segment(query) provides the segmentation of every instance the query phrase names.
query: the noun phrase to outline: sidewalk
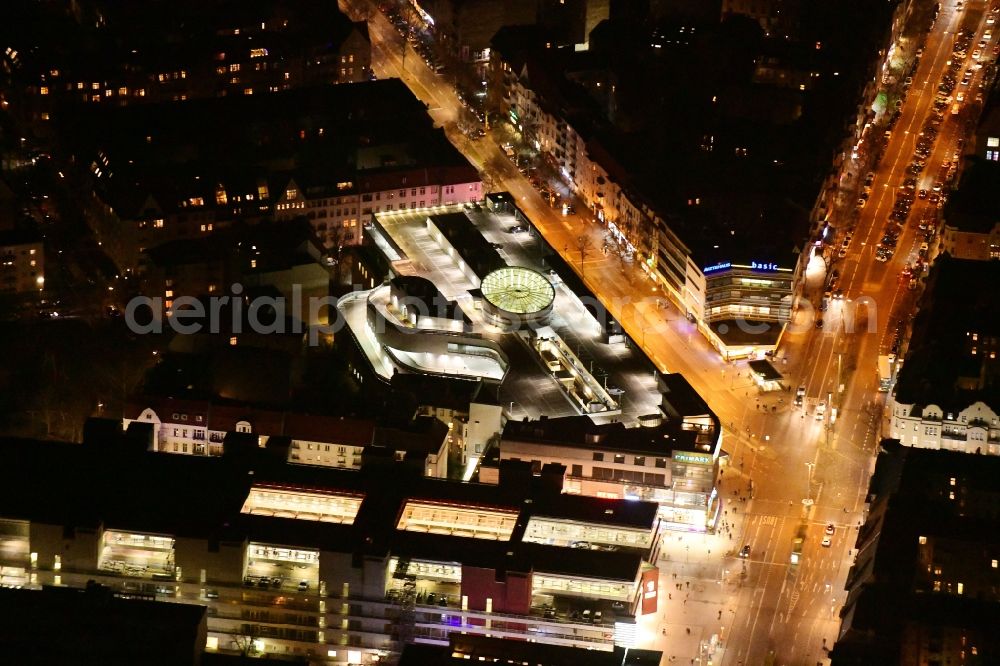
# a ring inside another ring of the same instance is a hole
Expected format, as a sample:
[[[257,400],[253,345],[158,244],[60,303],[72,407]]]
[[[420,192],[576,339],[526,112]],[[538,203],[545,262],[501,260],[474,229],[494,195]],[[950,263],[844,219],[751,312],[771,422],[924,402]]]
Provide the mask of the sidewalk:
[[[741,501],[732,491],[738,489],[745,498],[746,477],[730,467],[720,482],[720,494],[724,501],[718,531],[714,534],[668,532],[664,535],[658,565],[660,569],[659,602],[657,615],[649,620],[648,631],[656,631],[652,648],[663,651],[665,664],[694,664],[721,663],[726,644],[725,639],[736,615],[736,595],[739,589],[741,562],[738,557],[743,531],[743,523],[748,501]]]

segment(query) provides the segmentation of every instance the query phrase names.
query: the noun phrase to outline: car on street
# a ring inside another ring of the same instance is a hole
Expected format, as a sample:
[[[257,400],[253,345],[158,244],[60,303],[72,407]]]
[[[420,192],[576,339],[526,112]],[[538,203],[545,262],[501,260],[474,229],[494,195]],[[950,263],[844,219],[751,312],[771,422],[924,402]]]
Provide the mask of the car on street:
[[[801,406],[803,402],[805,395],[806,391],[805,386],[799,386],[796,391],[795,402],[795,406]]]
[[[819,421],[823,420],[826,410],[826,405],[825,401],[821,401],[817,406],[815,414],[815,420]]]
[[[825,530],[825,534],[828,535],[833,535],[835,532],[835,525],[832,523],[828,523],[826,526]]]
[[[827,548],[831,547],[832,543],[831,537],[827,536],[826,536],[822,539],[821,544],[822,546]]]
[[[490,244],[493,249],[500,250],[504,247],[502,243],[491,242]]]
[[[740,550],[740,557],[743,559],[748,559],[751,552],[751,548],[749,544],[747,544]]]
[[[513,234],[517,234],[525,232],[526,228],[522,225],[515,225],[507,228],[507,232]]]
[[[918,198],[921,199],[925,199],[928,197],[928,193],[926,189],[920,189],[918,193]]]
[[[857,206],[858,209],[863,209],[867,203],[867,199],[864,197],[862,197],[858,199]]]

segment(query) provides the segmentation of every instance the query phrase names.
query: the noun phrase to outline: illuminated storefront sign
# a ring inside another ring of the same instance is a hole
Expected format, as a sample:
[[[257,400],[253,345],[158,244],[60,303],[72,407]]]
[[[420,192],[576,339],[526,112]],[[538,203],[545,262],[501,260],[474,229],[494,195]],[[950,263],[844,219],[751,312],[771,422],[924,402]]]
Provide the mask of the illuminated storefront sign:
[[[642,595],[641,608],[642,614],[651,614],[657,612],[659,570],[654,567],[649,567],[642,572],[641,579],[641,585]]]
[[[734,264],[730,262],[722,262],[705,267],[703,271],[705,274],[732,268],[748,269],[758,271],[786,271],[791,270],[780,268],[777,263],[771,262],[765,262],[751,261],[750,265],[744,264]]]
[[[689,453],[679,452],[675,452],[672,459],[677,462],[684,462],[688,463],[710,465],[713,461],[712,456],[708,454]]]

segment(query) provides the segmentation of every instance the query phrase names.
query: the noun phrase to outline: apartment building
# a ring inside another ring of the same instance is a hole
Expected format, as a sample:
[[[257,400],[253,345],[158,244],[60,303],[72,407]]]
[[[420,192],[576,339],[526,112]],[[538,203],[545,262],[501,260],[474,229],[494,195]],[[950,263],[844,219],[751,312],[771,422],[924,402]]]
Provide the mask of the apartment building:
[[[0,230],[0,293],[17,294],[37,293],[44,288],[45,280],[44,263],[44,247],[41,236],[35,232],[23,230]]]
[[[784,39],[788,39],[796,35],[800,13],[801,0],[722,0],[721,15],[723,20],[734,15],[745,16],[757,22],[766,35],[772,35]]]
[[[425,107],[396,79],[351,85],[302,88],[265,96],[245,96],[194,100],[183,105],[161,104],[113,110],[90,110],[67,120],[67,139],[80,163],[88,165],[96,195],[89,218],[103,244],[120,264],[134,266],[140,251],[168,241],[198,238],[241,221],[307,219],[326,252],[335,255],[342,247],[360,244],[372,213],[421,209],[483,199],[478,171],[433,126]]]
[[[727,172],[717,173],[705,157],[717,148],[713,134],[701,138],[701,156],[691,158],[690,173],[676,173],[667,187],[642,177],[622,164],[632,151],[600,115],[595,99],[552,64],[572,69],[574,54],[558,47],[536,28],[520,27],[501,30],[493,39],[493,102],[534,147],[549,159],[626,253],[682,308],[726,359],[758,355],[773,349],[791,316],[794,283],[803,267],[809,230],[808,214],[796,206],[772,201],[755,186],[740,192],[741,205],[732,204],[731,185],[715,183]],[[737,157],[747,154],[748,148],[735,147]],[[773,233],[760,233],[761,228],[769,228]]]
[[[984,526],[995,523],[998,494],[995,479],[1000,470],[1000,460],[946,451],[919,450],[883,442],[869,487],[867,519],[858,528],[854,550],[857,554],[847,578],[845,604],[840,614],[841,624],[829,654],[832,666],[865,666],[878,663],[949,663],[971,658],[990,664],[1000,659],[1000,645],[995,628],[1000,618],[1000,550],[994,532]]]
[[[61,106],[122,106],[162,102],[176,102],[208,97],[270,94],[304,86],[367,81],[371,79],[371,45],[366,23],[353,23],[333,5],[321,6],[298,0],[282,0],[275,2],[219,0],[145,3],[147,12],[134,11],[132,6],[111,4],[98,0],[74,2],[71,20],[79,23],[77,30],[58,34],[24,34],[26,44],[14,47],[21,55],[13,73],[27,91],[23,106],[27,117],[44,124],[56,116]],[[57,11],[53,8],[38,8],[39,15]]]
[[[957,189],[947,194],[948,201],[943,210],[942,223],[939,236],[939,252],[945,252],[957,259],[969,259],[983,261],[1000,259],[1000,212],[994,195],[1000,185],[1000,163],[990,157],[995,153],[1000,160],[1000,146],[987,156],[966,157],[962,166],[961,176]],[[995,141],[998,137],[987,137],[986,141]]]
[[[136,397],[125,405],[122,422],[123,430],[149,428],[150,449],[159,452],[217,457],[222,455],[225,438],[229,431],[254,436],[259,446],[284,451],[288,463],[352,469],[361,469],[365,451],[386,451],[396,460],[418,460],[426,476],[446,478],[451,429],[438,419],[428,416],[417,416],[411,422],[397,425],[387,424],[377,425],[373,420],[336,416],[313,415],[205,401],[150,397]]]
[[[1000,344],[1000,302],[992,290],[970,289],[969,285],[994,283],[1000,279],[1000,263],[964,260],[941,256],[931,269],[910,340],[889,404],[891,417],[889,434],[906,446],[957,451],[975,454],[1000,455],[1000,397],[997,393]]]
[[[293,465],[245,435],[229,434],[222,457],[179,456],[150,451],[130,437],[73,444],[11,440],[3,445],[18,456],[21,473],[0,488],[0,561],[4,584],[28,586],[83,586],[88,580],[159,601],[207,605],[207,649],[233,652],[247,638],[255,652],[296,655],[315,663],[369,664],[390,658],[410,641],[446,645],[453,634],[485,635],[607,651],[637,645],[636,617],[657,610],[659,522],[656,504],[561,494],[557,469],[542,482],[532,482],[528,470],[515,464],[504,470],[499,487],[426,479],[404,463],[383,460],[359,471]],[[70,506],[45,490],[55,484],[77,500]]]

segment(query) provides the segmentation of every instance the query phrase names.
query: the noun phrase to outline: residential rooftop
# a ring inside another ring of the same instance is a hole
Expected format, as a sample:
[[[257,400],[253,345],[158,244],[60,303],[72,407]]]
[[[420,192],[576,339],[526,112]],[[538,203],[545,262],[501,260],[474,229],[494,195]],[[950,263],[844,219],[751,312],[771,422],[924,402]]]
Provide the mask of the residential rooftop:
[[[21,473],[0,488],[0,502],[4,517],[48,524],[125,529],[146,533],[238,542],[247,540],[378,557],[394,554],[517,571],[547,570],[566,574],[632,581],[638,573],[644,554],[633,550],[603,551],[539,545],[520,540],[530,517],[546,516],[614,527],[625,525],[653,531],[657,528],[656,504],[564,495],[559,486],[537,480],[489,485],[426,478],[403,463],[376,461],[358,471],[290,464],[270,450],[259,448],[257,435],[228,434],[223,457],[188,456],[146,451],[133,430],[118,438],[99,437],[106,429],[88,428],[93,437],[82,445],[0,438],[0,449],[6,457],[18,460]],[[244,507],[251,490],[264,491],[271,489],[363,498],[354,518],[342,524],[244,513]],[[489,539],[408,530],[398,525],[406,504],[415,503],[466,511],[510,514],[514,527],[509,537]],[[177,493],[177,479],[183,479],[183,493]],[[62,489],[58,497],[48,490],[54,486]]]
[[[848,596],[842,613],[841,637],[830,653],[834,666],[864,666],[899,663],[906,651],[924,649],[922,636],[927,632],[962,635],[962,642],[947,642],[939,656],[957,655],[958,650],[974,651],[985,664],[1000,661],[1000,643],[994,630],[1000,620],[1000,572],[994,564],[1000,556],[1000,543],[995,536],[1000,493],[994,481],[1000,473],[1000,460],[987,456],[973,456],[957,452],[891,446],[877,458],[875,475],[880,481],[871,488],[872,503],[867,520],[858,533],[857,558],[847,579]]]
[[[927,287],[921,299],[906,357],[899,372],[895,388],[896,403],[921,405],[936,404],[947,412],[963,409],[978,399],[994,407],[1000,404],[1000,366],[995,356],[1000,349],[1000,296],[995,290],[975,286],[1000,284],[1000,262],[953,259],[945,255],[938,258],[927,279]]]
[[[1000,207],[995,196],[1000,187],[1000,163],[985,160],[978,157],[967,157],[957,189],[950,194],[944,212],[944,219],[947,225],[964,232],[989,233],[1000,221]]]
[[[506,441],[526,441],[593,450],[600,449],[650,455],[667,456],[673,451],[705,452],[699,441],[700,432],[683,428],[680,422],[670,422],[656,426],[627,428],[624,423],[616,422],[597,424],[588,415],[543,419],[535,421],[507,421],[501,437]]]
[[[531,666],[659,666],[663,654],[657,651],[615,647],[613,651],[600,651],[553,645],[531,641],[512,640],[472,635],[452,635],[448,646],[413,643],[405,647],[398,666],[463,666],[471,662],[527,664]]]
[[[91,585],[84,589],[61,587],[46,587],[40,590],[0,588],[0,640],[7,663],[30,664],[101,664],[105,666],[131,666],[135,664],[154,666],[195,666],[205,646],[206,626],[206,608],[196,604],[166,603],[143,599],[130,599],[99,585]]]

